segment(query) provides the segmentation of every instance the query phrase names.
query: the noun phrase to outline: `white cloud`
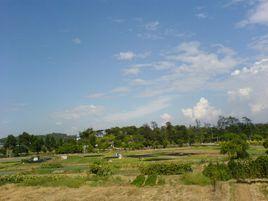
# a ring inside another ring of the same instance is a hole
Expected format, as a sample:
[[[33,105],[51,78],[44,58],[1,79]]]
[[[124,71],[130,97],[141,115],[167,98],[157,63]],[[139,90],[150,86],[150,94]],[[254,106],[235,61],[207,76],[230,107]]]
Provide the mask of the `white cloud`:
[[[231,76],[235,76],[240,74],[240,70],[238,69],[234,70],[231,74]]]
[[[148,23],[145,25],[146,30],[153,31],[157,30],[159,26],[160,23],[157,21],[153,21]]]
[[[94,94],[90,94],[87,96],[85,97],[92,99],[105,97],[104,96],[107,94],[103,93],[92,93]]]
[[[115,18],[110,18],[113,22],[118,23],[122,23],[126,21],[125,19]]]
[[[160,98],[151,102],[148,104],[143,106],[137,107],[137,108],[133,110],[116,113],[111,114],[106,116],[105,119],[105,120],[110,122],[119,121],[128,121],[132,119],[135,119],[140,118],[145,116],[162,110],[163,109],[167,108],[170,104],[170,98],[164,97],[166,98]]]
[[[163,113],[160,117],[162,120],[163,124],[168,123],[166,122],[171,122],[172,118],[172,116],[171,115],[167,113]]]
[[[151,54],[151,52],[149,51],[145,51],[145,52],[138,54],[137,53],[137,58],[145,59],[146,58],[150,56]]]
[[[225,4],[224,7],[226,7],[238,5],[242,3],[248,5],[252,5],[257,1],[255,0],[231,0],[231,1]]]
[[[131,85],[138,86],[142,86],[147,85],[151,84],[149,83],[151,82],[143,79],[137,78],[138,79],[134,79],[131,81]]]
[[[120,52],[120,53],[116,55],[116,58],[119,60],[124,60],[129,61],[133,60],[136,56],[137,55],[133,52],[131,51],[127,51],[125,52]]]
[[[62,125],[62,122],[56,122],[55,124],[59,126]]]
[[[140,72],[140,68],[136,67],[130,67],[132,68],[123,69],[123,74],[126,75],[138,75]]]
[[[204,19],[208,17],[207,16],[205,13],[198,13],[197,12],[196,17],[200,19]]]
[[[127,51],[125,52],[121,52],[115,55],[118,60],[121,60],[130,61],[136,58],[140,58],[143,59],[148,57],[149,55],[150,57],[151,52],[147,51],[143,53],[138,54],[131,51]]]
[[[212,122],[216,120],[221,113],[221,110],[215,108],[211,106],[210,105],[207,99],[206,99],[202,97],[193,108],[190,108],[182,109],[182,112],[185,117],[188,118],[193,121],[197,119],[199,120]]]
[[[211,53],[201,50],[200,47],[200,43],[198,42],[189,42],[187,43],[183,43],[177,48],[178,52],[178,54],[176,54],[168,56],[168,58],[184,63],[184,65],[182,65],[184,71],[188,71],[190,73],[214,74],[223,73],[230,71],[230,69],[234,68],[238,63],[237,59],[234,57],[233,52],[231,52],[229,47],[229,51],[227,51],[222,47],[218,47],[218,52],[222,53],[220,54]]]
[[[250,43],[250,47],[258,51],[259,51],[260,54],[264,54],[268,53],[268,34],[266,35],[264,35],[260,37],[254,38],[252,42]]]
[[[169,69],[170,68],[175,67],[175,64],[173,62],[167,61],[159,61],[152,64],[152,66],[157,70]]]
[[[74,44],[81,44],[82,41],[81,40],[79,37],[75,37],[77,38],[73,38],[72,41]]]
[[[111,93],[119,93],[120,94],[127,93],[131,90],[127,87],[121,86],[123,87],[117,87],[111,90]]]
[[[150,64],[135,64],[137,65],[133,65],[130,67],[126,68],[122,70],[124,76],[125,75],[137,75],[141,72],[141,68],[145,67],[149,67],[152,65]]]
[[[236,66],[240,64],[240,60],[236,58],[235,53],[232,49],[219,45],[214,46],[215,50],[210,52],[202,50],[199,42],[185,42],[180,45],[175,51],[169,52],[164,55],[165,58],[165,62],[162,68],[154,68],[158,70],[164,70],[165,73],[159,78],[153,81],[154,85],[142,92],[142,96],[152,96],[159,95],[164,93],[179,92],[186,92],[188,93],[195,90],[203,89],[214,81],[215,77],[223,75],[227,73],[231,73]],[[154,67],[155,62],[153,62],[152,67]]]
[[[247,88],[242,88],[235,90],[231,90],[227,92],[228,95],[231,100],[235,100],[237,98],[249,98],[252,92],[252,89],[249,87],[245,87]]]
[[[245,67],[241,70],[236,70],[232,72],[234,73],[230,74],[234,76],[238,76],[241,75],[239,76],[251,75],[255,75],[261,73],[268,73],[268,59],[264,58],[264,59],[259,60],[261,61],[257,61],[250,67]]]
[[[257,5],[253,9],[249,11],[248,16],[245,20],[243,20],[237,24],[239,28],[240,27],[243,27],[250,24],[255,24],[268,25],[268,1],[266,0],[260,0]]]
[[[257,114],[265,115],[268,108],[268,91],[267,87],[268,79],[268,58],[262,58],[249,67],[245,67],[240,70],[237,70],[237,73],[232,72],[233,76],[231,76],[223,82],[221,87],[228,89],[228,93],[229,97],[232,101],[239,101],[238,105],[244,113],[249,108],[252,113],[253,117],[260,118]],[[248,85],[245,88],[245,82]],[[221,86],[217,86],[218,89]],[[238,100],[244,100],[242,102]]]
[[[66,110],[65,111],[56,113],[56,117],[57,117],[68,120],[76,119],[80,119],[81,117],[92,116],[101,115],[104,110],[105,109],[101,106],[89,105],[80,105],[73,108]]]
[[[138,96],[143,97],[159,96],[167,93],[182,92],[186,92],[188,93],[195,90],[203,89],[215,81],[216,82],[217,77],[227,76],[225,74],[231,74],[235,67],[241,63],[240,59],[237,58],[235,51],[220,44],[213,45],[211,51],[203,50],[199,42],[191,41],[193,42],[185,42],[170,51],[161,54],[164,60],[152,61],[151,63],[137,64],[127,69],[123,70],[124,74],[140,74],[144,68],[151,70],[162,70],[160,77],[157,77],[150,80],[146,80],[146,82],[150,83],[150,86],[144,84],[144,89],[140,92]],[[138,83],[142,83],[139,79]]]
[[[261,112],[261,111],[266,109],[268,107],[263,104],[256,103],[254,104],[250,104],[250,108],[252,112],[253,113],[257,113]]]
[[[248,87],[249,88],[242,88],[238,90],[238,94],[241,96],[247,97],[250,96],[252,89]]]

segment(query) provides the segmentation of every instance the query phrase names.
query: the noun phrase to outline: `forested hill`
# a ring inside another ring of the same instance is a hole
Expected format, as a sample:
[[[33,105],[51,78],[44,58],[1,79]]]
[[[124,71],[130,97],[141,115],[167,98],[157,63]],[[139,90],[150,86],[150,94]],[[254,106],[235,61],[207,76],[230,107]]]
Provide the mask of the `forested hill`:
[[[55,132],[47,134],[41,135],[35,135],[37,136],[44,139],[48,136],[48,137],[52,137],[56,139],[56,140],[60,140],[61,139],[65,141],[66,140],[71,139],[75,139],[76,137],[76,136],[63,133],[53,133]],[[4,144],[6,140],[6,137],[2,138],[0,138],[0,144]],[[18,138],[18,137],[19,136],[15,137]]]
[[[93,149],[107,149],[115,147],[120,148],[136,149],[147,148],[164,148],[170,145],[184,146],[185,145],[190,146],[193,144],[216,143],[229,141],[235,139],[239,139],[259,144],[268,139],[268,123],[259,124],[253,123],[249,118],[245,117],[239,119],[231,116],[227,117],[220,116],[216,125],[202,124],[197,120],[195,126],[173,125],[168,121],[165,125],[159,126],[155,121],[150,124],[145,124],[139,127],[135,126],[115,127],[104,130],[95,130],[90,128],[78,133],[79,137],[60,133],[53,133],[45,135],[35,135],[24,132],[18,136],[9,135],[4,141],[3,146],[0,151],[3,155],[8,150],[13,150],[14,155],[20,155],[21,153],[36,152],[50,152],[52,151],[60,153],[77,153],[82,152],[84,146],[88,147],[88,152],[93,151]]]

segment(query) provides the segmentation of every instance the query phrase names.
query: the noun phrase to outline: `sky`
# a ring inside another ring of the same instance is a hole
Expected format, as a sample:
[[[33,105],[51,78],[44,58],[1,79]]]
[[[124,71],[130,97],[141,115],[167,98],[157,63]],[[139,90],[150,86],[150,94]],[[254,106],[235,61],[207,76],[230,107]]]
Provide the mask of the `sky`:
[[[154,121],[161,125],[168,121],[174,124],[193,124],[197,118],[202,123],[215,124],[219,115],[247,116],[255,122],[267,122],[268,110],[268,0],[183,0],[179,1],[175,0],[61,0],[57,1],[51,0],[0,0],[0,138],[9,134],[18,135],[24,131],[34,134],[41,134],[56,132],[75,134],[87,128],[102,129],[115,126],[140,125]]]

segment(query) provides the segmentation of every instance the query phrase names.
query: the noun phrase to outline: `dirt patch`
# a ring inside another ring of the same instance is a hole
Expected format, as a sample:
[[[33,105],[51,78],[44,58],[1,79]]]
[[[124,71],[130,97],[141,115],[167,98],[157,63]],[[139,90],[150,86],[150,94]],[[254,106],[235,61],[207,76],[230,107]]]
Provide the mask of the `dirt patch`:
[[[261,189],[260,188],[265,184],[234,184],[234,196],[233,200],[236,201],[267,201],[267,200],[264,195],[261,191]]]

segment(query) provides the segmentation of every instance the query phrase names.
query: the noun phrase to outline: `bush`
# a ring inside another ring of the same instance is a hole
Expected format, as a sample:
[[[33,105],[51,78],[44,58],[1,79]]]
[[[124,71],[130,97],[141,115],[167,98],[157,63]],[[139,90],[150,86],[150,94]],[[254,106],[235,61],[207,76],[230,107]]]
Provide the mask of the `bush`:
[[[71,144],[66,144],[64,145],[59,147],[56,151],[58,154],[62,154],[75,153],[82,153],[83,149],[81,145]]]
[[[253,163],[254,165],[254,169],[256,172],[256,174],[255,174],[257,178],[268,178],[268,156],[262,156],[258,157]]]
[[[268,139],[267,139],[263,142],[263,146],[266,148],[268,148]]]
[[[236,160],[238,161],[233,160],[229,161],[228,166],[232,175],[232,177],[237,179],[256,178],[268,178],[268,156],[261,156],[254,160],[247,160],[241,161],[243,160]]]
[[[227,165],[218,163],[214,164],[213,163],[209,163],[209,165],[205,167],[204,171],[203,169],[203,174],[213,180],[223,181],[227,181],[227,180],[231,179],[231,173]]]
[[[182,175],[181,180],[184,183],[182,184],[189,185],[200,185],[202,186],[211,184],[211,182],[210,178],[209,178],[204,175],[200,173],[186,173]]]
[[[172,175],[181,174],[187,172],[191,172],[192,170],[190,164],[186,164],[168,163],[153,163],[155,164],[151,164],[143,167],[142,166],[140,170],[142,174],[149,175],[155,175],[153,174],[160,175]]]
[[[236,161],[234,160],[230,160],[228,163],[228,167],[230,170],[231,174],[233,178],[237,179],[244,178],[242,179],[248,178],[249,174],[249,165],[247,165],[245,161],[240,161],[242,160]]]
[[[248,158],[249,154],[248,154],[247,150],[249,147],[248,143],[242,138],[238,137],[234,137],[232,140],[224,142],[221,143],[221,148],[220,152],[223,154],[228,154],[231,159],[238,158]]]
[[[19,183],[23,185],[30,186],[61,186],[74,187],[78,187],[85,183],[87,179],[86,177],[80,177],[82,176],[77,177],[59,176],[52,175],[50,176],[42,176],[24,175],[3,175],[5,176],[0,176],[0,185],[3,185],[9,183]]]
[[[0,185],[3,185],[9,183],[18,183],[22,182],[25,178],[25,176],[23,175],[4,175],[0,176]]]
[[[216,182],[219,181],[226,181],[230,179],[231,179],[231,173],[228,167],[228,166],[223,163],[222,164],[216,163],[217,164],[209,163],[209,165],[205,167],[204,171],[203,169],[203,174],[211,179],[211,180],[213,184],[213,189],[215,192],[216,188]]]
[[[146,180],[144,185],[147,186],[152,186],[156,185],[157,181],[157,175],[153,174],[155,175],[148,175],[148,176]]]
[[[132,182],[132,184],[138,187],[144,186],[143,185],[145,181],[145,176],[143,175],[138,175]]]
[[[108,176],[112,174],[113,174],[113,172],[111,167],[107,162],[98,160],[99,161],[95,161],[90,167],[90,173],[95,174],[98,176]]]

